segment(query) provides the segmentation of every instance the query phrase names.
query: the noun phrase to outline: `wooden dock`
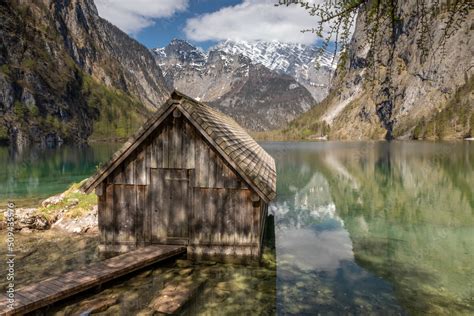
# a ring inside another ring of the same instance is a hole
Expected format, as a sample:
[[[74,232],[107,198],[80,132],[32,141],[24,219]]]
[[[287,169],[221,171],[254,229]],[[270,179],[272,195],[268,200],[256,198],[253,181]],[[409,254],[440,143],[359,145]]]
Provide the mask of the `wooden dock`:
[[[171,245],[153,245],[142,248],[99,262],[92,264],[85,268],[68,272],[16,290],[15,295],[15,301],[13,310],[8,308],[7,298],[4,294],[0,296],[0,315],[11,315],[24,314],[46,306],[64,299],[135,271],[166,259],[182,254],[186,252],[186,247]]]

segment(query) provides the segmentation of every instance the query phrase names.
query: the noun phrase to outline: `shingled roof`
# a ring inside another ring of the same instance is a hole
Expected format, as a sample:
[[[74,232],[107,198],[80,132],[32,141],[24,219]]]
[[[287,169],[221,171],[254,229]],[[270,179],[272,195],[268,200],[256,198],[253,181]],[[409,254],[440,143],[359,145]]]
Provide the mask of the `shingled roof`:
[[[83,191],[90,192],[101,182],[129,155],[147,138],[174,109],[179,109],[204,137],[251,187],[258,193],[261,198],[268,202],[276,196],[276,171],[274,159],[238,124],[231,118],[220,112],[179,92],[174,91],[169,99],[145,124],[137,133],[128,140],[121,149],[114,154],[111,160],[82,186]]]

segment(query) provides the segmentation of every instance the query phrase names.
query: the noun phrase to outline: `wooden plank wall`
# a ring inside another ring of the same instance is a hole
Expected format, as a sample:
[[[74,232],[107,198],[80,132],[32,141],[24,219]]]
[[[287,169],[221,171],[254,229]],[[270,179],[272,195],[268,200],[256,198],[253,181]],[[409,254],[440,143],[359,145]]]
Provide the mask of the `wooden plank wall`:
[[[192,220],[190,224],[191,229],[190,248],[191,252],[195,252],[199,255],[205,255],[214,256],[219,254],[245,256],[257,256],[259,251],[260,237],[261,208],[253,206],[251,199],[252,192],[247,189],[196,188],[194,188],[193,201],[194,208]]]
[[[263,208],[261,204],[255,205],[252,201],[252,191],[246,184],[205,141],[197,131],[183,116],[175,117],[171,115],[156,132],[151,134],[148,140],[133,153],[106,181],[99,199],[99,223],[103,244],[148,244],[154,242],[152,236],[157,230],[164,236],[175,233],[179,228],[173,227],[183,222],[183,216],[187,217],[188,227],[182,227],[181,236],[189,236],[190,250],[241,255],[255,255],[259,252],[262,222]],[[156,210],[168,207],[165,203],[176,203],[172,206],[183,209],[183,214],[176,214],[177,218],[164,214],[156,214]],[[157,207],[157,201],[168,189],[175,193],[169,201],[161,201]],[[188,177],[186,181],[173,181],[173,177]],[[183,200],[176,196],[180,191],[189,198]]]

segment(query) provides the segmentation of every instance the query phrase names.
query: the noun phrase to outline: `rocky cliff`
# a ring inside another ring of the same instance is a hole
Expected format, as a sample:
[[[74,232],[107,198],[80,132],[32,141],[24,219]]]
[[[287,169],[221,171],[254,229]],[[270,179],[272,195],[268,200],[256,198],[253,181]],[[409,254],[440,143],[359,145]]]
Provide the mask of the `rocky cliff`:
[[[168,92],[163,76],[153,56],[147,49],[114,26],[98,16],[93,0],[42,0],[34,1],[14,0],[0,3],[0,113],[0,140],[20,145],[35,142],[63,141],[77,143],[85,142],[92,133],[98,137],[125,136],[133,131],[140,123],[148,112],[155,109],[164,101]]]
[[[326,135],[335,139],[402,139],[411,138],[448,139],[470,137],[474,136],[474,40],[474,10],[468,10],[465,17],[455,22],[456,26],[450,29],[451,36],[445,37],[445,27],[450,15],[450,7],[442,2],[435,15],[421,22],[421,15],[413,14],[417,1],[404,1],[397,6],[397,14],[400,18],[396,23],[393,37],[381,35],[377,47],[371,47],[366,30],[364,8],[359,12],[354,33],[345,63],[340,63],[329,95],[321,104],[291,123],[290,128],[282,132],[287,135]],[[388,30],[390,26],[382,24],[380,34],[389,34]],[[369,60],[375,53],[378,61],[370,64]],[[423,41],[427,42],[427,49],[421,49],[420,44]]]
[[[316,103],[308,90],[291,76],[272,70],[261,64],[253,62],[250,58],[241,54],[233,54],[217,48],[205,52],[182,40],[174,40],[164,48],[154,50],[157,60],[163,71],[169,88],[175,88],[191,96],[208,103],[234,118],[244,127],[255,131],[273,129],[280,127],[307,110]]]

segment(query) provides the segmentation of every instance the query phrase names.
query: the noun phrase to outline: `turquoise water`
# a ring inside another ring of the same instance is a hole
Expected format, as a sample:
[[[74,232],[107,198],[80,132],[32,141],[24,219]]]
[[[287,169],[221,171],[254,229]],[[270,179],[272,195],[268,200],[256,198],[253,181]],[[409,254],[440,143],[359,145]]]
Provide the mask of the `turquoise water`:
[[[257,268],[228,265],[194,266],[192,277],[208,279],[203,292],[186,312],[190,314],[216,315],[245,313],[291,315],[470,315],[474,314],[474,144],[466,142],[448,143],[408,142],[377,142],[359,143],[323,142],[319,143],[262,143],[263,147],[275,158],[278,170],[277,197],[269,209],[275,216],[276,275],[273,268]],[[27,168],[10,159],[10,166],[18,172],[2,174],[0,179],[7,179],[8,190],[2,189],[2,195],[33,199],[62,191],[71,182],[77,182],[94,171],[96,165],[106,160],[117,147],[97,145],[86,149],[65,148],[41,155],[42,159],[31,160],[32,154],[26,155],[30,162]],[[21,265],[19,280],[26,283],[97,260],[95,253],[96,237],[88,237],[81,242],[68,237],[44,234],[43,238],[19,236],[25,257],[25,265]],[[91,294],[92,298],[117,298],[117,303],[101,314],[105,315],[146,313],[151,299],[168,281],[183,278],[178,268],[172,264],[168,267],[157,268],[96,294]],[[57,315],[80,311],[76,300],[55,309]],[[0,160],[7,160],[5,151],[0,151]],[[51,262],[43,260],[50,255],[57,259]],[[59,247],[51,249],[51,237]]]
[[[8,147],[0,147],[0,162],[2,166],[0,170],[0,201],[12,200],[22,205],[30,206],[35,205],[41,200],[51,195],[62,192],[74,182],[78,182],[93,174],[99,164],[107,161],[120,145],[115,143],[109,144],[94,144],[82,147],[64,146],[59,148],[43,149],[38,148],[26,149],[22,151],[15,151]]]
[[[441,315],[456,314],[474,314],[474,143],[424,143],[418,142],[344,143],[328,142],[324,143],[270,143],[263,145],[276,159],[278,172],[278,196],[272,208],[276,218],[277,280],[277,310],[282,314],[379,314],[383,315],[404,314],[424,315],[428,313]]]

